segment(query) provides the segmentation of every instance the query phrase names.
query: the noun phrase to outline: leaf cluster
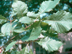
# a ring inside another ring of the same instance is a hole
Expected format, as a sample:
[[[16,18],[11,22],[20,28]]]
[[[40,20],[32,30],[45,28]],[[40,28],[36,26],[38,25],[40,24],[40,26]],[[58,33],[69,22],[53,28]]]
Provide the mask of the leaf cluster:
[[[12,11],[10,20],[8,20],[4,17],[0,15],[0,24],[4,23],[6,24],[3,24],[1,28],[1,32],[0,36],[5,36],[10,35],[8,36],[12,36],[16,35],[14,33],[22,34],[22,33],[26,33],[24,36],[23,34],[21,39],[23,41],[29,42],[27,41],[33,41],[39,38],[43,38],[39,40],[41,41],[37,41],[37,43],[50,52],[53,51],[58,50],[59,48],[62,44],[62,42],[59,42],[61,41],[54,39],[57,38],[57,34],[60,33],[65,33],[65,32],[70,30],[72,27],[72,14],[68,12],[61,10],[63,11],[56,11],[58,12],[51,14],[53,15],[47,16],[43,18],[39,17],[44,13],[49,12],[58,4],[60,0],[53,0],[55,1],[48,0],[50,1],[45,1],[41,3],[41,5],[39,9],[39,12],[37,13],[32,12],[28,12],[28,9],[27,4],[23,3],[25,2],[19,1],[15,1],[12,5],[13,10]],[[6,51],[8,51],[14,44],[15,46],[16,41],[16,39],[14,43],[14,41],[11,43],[6,47]],[[27,51],[24,49],[28,49],[26,48],[22,49],[24,50],[20,52],[18,53],[21,54],[27,52],[28,53],[29,52],[31,52],[27,50]],[[12,17],[16,15],[17,17],[15,20],[11,20]],[[20,35],[19,35],[17,36],[22,36]],[[8,22],[9,21],[11,22]],[[26,35],[27,34],[29,35]],[[23,51],[25,51],[25,52],[24,52]]]

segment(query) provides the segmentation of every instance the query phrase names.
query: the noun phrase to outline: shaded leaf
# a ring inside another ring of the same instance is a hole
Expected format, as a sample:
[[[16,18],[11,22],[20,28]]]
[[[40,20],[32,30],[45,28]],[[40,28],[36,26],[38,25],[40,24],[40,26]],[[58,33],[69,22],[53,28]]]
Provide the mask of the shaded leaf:
[[[5,23],[1,28],[1,33],[3,33],[3,35],[12,35],[12,33],[9,33],[13,31],[12,24],[8,23]]]
[[[17,50],[11,50],[11,54],[16,54]]]
[[[13,29],[13,31],[17,33],[21,33],[25,31],[25,28],[23,27],[19,29]]]
[[[47,20],[44,20],[44,22],[49,24],[50,26],[51,24],[51,30],[57,31],[59,33],[65,32],[70,30],[72,27],[72,14],[68,13],[70,12],[62,11],[57,11],[59,12],[55,13],[52,15],[48,17],[47,16]]]
[[[33,23],[30,27],[31,28],[33,28],[37,27],[40,22],[41,21],[37,21]]]
[[[25,50],[25,49],[24,47],[21,51],[17,51],[17,53],[15,54],[24,54]]]
[[[16,41],[11,42],[6,48],[6,52],[7,51],[12,47],[13,47],[14,44],[15,46]]]
[[[44,1],[41,5],[40,9],[38,10],[42,13],[43,12],[48,12],[52,10],[59,2],[61,0],[56,0],[52,1],[50,0],[48,1]]]
[[[3,37],[4,36],[1,32],[0,35],[0,37]]]
[[[42,30],[40,26],[37,26],[39,27],[33,28],[33,29],[30,35],[30,37],[25,41],[29,41],[37,39],[40,35],[41,31]]]
[[[12,26],[13,28],[13,32],[20,33],[24,32],[26,30],[24,29],[26,28],[22,27],[22,23],[21,23],[17,21],[13,22]]]
[[[58,38],[58,34],[56,33],[47,33],[49,37],[53,37]]]
[[[29,46],[25,46],[27,47],[24,47],[21,51],[16,53],[17,54],[33,54],[33,53]]]
[[[50,27],[47,23],[43,22],[42,21],[40,25],[43,31],[44,30],[49,30],[50,28]]]
[[[18,22],[13,22],[12,26],[14,29],[18,29],[22,28],[22,23]]]
[[[30,37],[29,34],[28,35],[24,35],[21,39],[23,41],[25,41]]]
[[[31,18],[27,17],[23,17],[19,19],[19,22],[29,24],[33,22],[33,20]]]
[[[0,24],[1,24],[5,22],[7,22],[7,20],[4,16],[0,15]]]
[[[48,37],[43,38],[45,39],[39,39],[41,40],[37,43],[40,45],[44,48],[50,52],[58,50],[60,47],[61,45],[62,47],[62,42],[56,40]]]

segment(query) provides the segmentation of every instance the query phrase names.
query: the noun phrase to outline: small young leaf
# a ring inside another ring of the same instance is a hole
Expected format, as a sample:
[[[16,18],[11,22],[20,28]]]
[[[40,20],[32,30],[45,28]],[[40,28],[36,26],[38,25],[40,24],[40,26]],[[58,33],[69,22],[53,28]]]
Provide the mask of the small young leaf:
[[[6,52],[7,51],[14,45],[15,45],[16,41],[11,42],[6,48]]]
[[[56,40],[48,37],[43,38],[45,39],[39,39],[41,40],[37,43],[40,45],[44,48],[50,52],[55,51],[59,49],[59,47],[63,45],[62,42]]]
[[[19,22],[29,24],[33,22],[33,20],[31,18],[27,17],[23,17],[19,19]]]
[[[50,11],[58,4],[60,0],[56,0],[52,1],[50,0],[48,1],[44,1],[41,5],[40,9],[38,10],[42,13],[45,12],[49,12]]]
[[[39,13],[35,14],[35,12],[28,12],[27,15],[29,17],[37,19],[35,18],[39,17]]]
[[[5,22],[7,22],[7,20],[4,16],[0,15],[0,24],[1,24]]]

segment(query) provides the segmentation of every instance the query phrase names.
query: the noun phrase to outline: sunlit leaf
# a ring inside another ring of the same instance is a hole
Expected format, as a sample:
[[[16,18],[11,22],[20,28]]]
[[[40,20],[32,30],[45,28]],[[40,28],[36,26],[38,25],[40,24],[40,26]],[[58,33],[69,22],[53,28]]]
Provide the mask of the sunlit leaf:
[[[25,16],[25,17],[20,18],[19,21],[19,22],[29,24],[33,22],[34,21],[30,18]]]
[[[1,33],[3,33],[3,35],[12,35],[11,31],[12,32],[13,31],[12,24],[10,23],[4,23],[6,24],[2,25],[1,29]]]
[[[28,9],[27,4],[23,3],[25,2],[19,1],[17,1],[12,4],[13,12],[14,13],[18,15],[18,16],[22,15],[21,16],[27,13],[28,10],[26,9]]]
[[[72,14],[68,12],[64,11],[57,11],[59,12],[55,13],[52,15],[48,17],[47,16],[47,20],[44,20],[44,22],[49,24],[50,26],[51,24],[51,29],[57,31],[59,33],[65,32],[70,30],[72,27]]]
[[[42,13],[45,12],[49,12],[50,11],[58,4],[60,0],[56,0],[52,1],[50,0],[48,1],[44,1],[41,5],[40,9],[38,10]]]
[[[25,31],[25,28],[21,27],[23,28],[17,29],[13,29],[13,31],[17,33],[21,33]]]
[[[44,48],[46,48],[44,49],[50,52],[58,50],[60,47],[61,45],[62,47],[62,42],[56,40],[48,37],[44,37],[46,38],[40,40],[38,43],[40,45]]]
[[[27,15],[29,17],[37,19],[35,18],[39,17],[39,15],[40,13],[35,14],[35,12],[28,12]]]

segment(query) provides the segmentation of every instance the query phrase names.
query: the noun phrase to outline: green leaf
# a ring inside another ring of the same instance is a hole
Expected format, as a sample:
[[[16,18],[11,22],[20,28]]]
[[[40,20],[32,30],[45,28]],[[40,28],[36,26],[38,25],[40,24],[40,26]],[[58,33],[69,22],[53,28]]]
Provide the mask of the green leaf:
[[[56,0],[52,1],[50,0],[48,1],[44,1],[41,5],[40,9],[38,10],[42,13],[45,12],[49,12],[50,11],[58,4],[60,0]]]
[[[17,33],[21,33],[27,30],[28,29],[26,29],[22,26],[23,24],[17,21],[16,21],[12,23],[13,31],[13,32]]]
[[[25,17],[20,18],[19,21],[19,22],[29,24],[33,22],[34,21],[30,18],[25,16]]]
[[[58,38],[58,34],[56,33],[47,33],[49,37],[53,37]]]
[[[21,33],[25,31],[25,28],[23,27],[19,29],[13,29],[13,31],[17,33]]]
[[[41,21],[37,21],[33,23],[30,27],[30,29],[37,27],[40,22]]]
[[[3,33],[3,35],[12,35],[12,33],[9,33],[13,31],[12,24],[8,23],[5,23],[1,28],[1,33]]]
[[[18,22],[19,20],[17,18],[16,20],[12,22],[12,26],[14,29],[18,29],[22,28],[22,23]]]
[[[14,13],[18,15],[18,16],[22,15],[21,16],[27,13],[28,9],[27,4],[23,3],[25,2],[19,1],[17,1],[12,4],[13,12]]]
[[[12,18],[15,14],[16,15],[18,14],[12,10],[11,14]]]
[[[37,39],[40,35],[41,31],[42,30],[40,26],[39,26],[35,28],[34,27],[31,33],[29,38],[26,40],[24,41],[29,41]]]
[[[4,16],[0,15],[0,24],[7,22],[7,20]]]
[[[33,54],[33,53],[29,46],[25,46],[27,47],[24,47],[21,51],[16,53],[17,54]]]
[[[58,33],[62,33],[68,31],[72,28],[72,14],[68,13],[70,12],[62,11],[57,11],[59,12],[55,13],[52,15],[48,17],[47,16],[47,20],[44,20],[44,22],[49,24],[50,26],[51,24],[51,30],[57,31]]]
[[[27,16],[31,18],[35,18],[36,20],[37,16],[38,18],[40,13],[35,14],[35,12],[29,12],[28,11]]]
[[[1,32],[0,35],[0,37],[3,37],[4,36]]]
[[[16,22],[14,23],[15,25],[14,24],[15,28],[13,29],[18,29],[22,28],[22,23]]]
[[[7,51],[12,47],[13,47],[14,44],[15,46],[16,41],[11,42],[6,48],[6,52]]]
[[[58,50],[60,47],[61,45],[62,47],[62,42],[56,40],[48,37],[43,38],[45,39],[39,39],[41,40],[37,43],[40,45],[44,48],[46,49],[44,50],[48,50],[50,52]]]

